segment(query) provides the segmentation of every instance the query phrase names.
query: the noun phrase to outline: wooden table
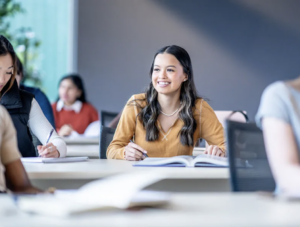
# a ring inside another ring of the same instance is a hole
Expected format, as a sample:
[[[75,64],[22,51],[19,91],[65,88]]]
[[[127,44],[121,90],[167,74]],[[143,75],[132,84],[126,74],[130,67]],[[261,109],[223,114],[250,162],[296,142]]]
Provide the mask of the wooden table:
[[[259,196],[254,193],[243,193],[239,194],[227,193],[175,193],[172,197],[170,204],[163,208],[134,210],[112,210],[100,211],[71,216],[64,219],[26,214],[17,210],[12,201],[7,195],[0,195],[0,214],[1,226],[28,226],[33,227],[54,226],[58,227],[97,226],[124,226],[128,227],[159,226],[181,227],[184,226],[203,226],[208,227],[212,226],[233,227],[273,227],[280,226],[284,227],[295,226],[299,226],[300,222],[300,217],[299,213],[300,207],[300,202],[285,202]],[[44,207],[47,208],[47,203]]]
[[[229,170],[226,168],[193,168],[171,167],[132,167],[133,162],[118,160],[91,159],[86,162],[68,163],[56,163],[52,164],[34,163],[23,163],[30,179],[34,185],[40,188],[45,189],[52,186],[62,189],[78,188],[84,184],[93,180],[132,171],[150,171],[154,168],[159,170],[163,174],[169,175],[168,179],[163,180],[150,186],[149,189],[164,191],[181,192],[194,191],[203,191],[207,192],[216,191],[229,191],[230,189],[228,181],[229,177]]]

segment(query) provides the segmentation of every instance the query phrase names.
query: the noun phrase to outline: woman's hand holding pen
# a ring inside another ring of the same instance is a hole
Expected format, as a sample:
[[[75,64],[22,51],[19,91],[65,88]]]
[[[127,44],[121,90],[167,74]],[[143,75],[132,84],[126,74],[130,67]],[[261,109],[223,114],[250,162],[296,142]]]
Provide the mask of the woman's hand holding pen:
[[[39,145],[37,146],[38,152],[40,157],[47,158],[59,158],[60,154],[57,149],[52,143],[49,143],[44,146]]]
[[[132,142],[130,142],[125,148],[125,155],[124,155],[126,160],[133,161],[138,161],[142,160],[147,156],[145,156],[147,152],[143,148],[136,144]]]

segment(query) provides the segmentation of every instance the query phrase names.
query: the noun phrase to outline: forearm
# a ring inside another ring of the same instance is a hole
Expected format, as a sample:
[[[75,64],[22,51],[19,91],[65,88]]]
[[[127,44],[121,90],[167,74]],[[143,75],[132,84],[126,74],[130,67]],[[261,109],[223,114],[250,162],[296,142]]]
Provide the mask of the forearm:
[[[300,180],[299,176],[300,172],[300,165],[299,160],[298,149],[292,128],[288,123],[280,119],[274,118],[263,118],[262,122],[264,138],[265,145],[271,169],[277,184],[283,191],[292,192],[294,191],[299,192],[300,190]]]
[[[43,145],[46,145],[46,143],[49,133],[52,129],[53,128],[52,126],[46,118],[37,102],[33,100],[28,123],[29,127],[35,136],[41,141]],[[52,135],[50,138],[49,143],[53,143],[53,144],[57,149],[60,154],[60,157],[65,157],[66,155],[67,150],[66,145],[62,138],[55,132],[54,131]]]
[[[124,155],[124,151],[125,147],[121,147],[116,145],[110,145],[107,150],[107,159],[118,159],[123,160],[125,159]]]
[[[41,192],[42,191],[38,189],[33,187],[30,182],[26,172],[20,160],[18,160],[13,162],[6,165],[5,168],[5,172],[6,184],[8,189],[15,193],[28,193],[33,194]]]
[[[300,173],[300,166],[298,165],[295,165],[291,166],[287,166],[279,173],[274,173],[274,176],[276,180],[277,184],[277,185],[283,192],[290,193],[294,193],[299,194],[300,190],[300,177],[299,179]]]
[[[9,190],[11,190],[15,193],[13,194],[35,194],[42,193],[44,192],[36,188],[31,185],[29,185],[25,187],[16,188],[12,189]]]

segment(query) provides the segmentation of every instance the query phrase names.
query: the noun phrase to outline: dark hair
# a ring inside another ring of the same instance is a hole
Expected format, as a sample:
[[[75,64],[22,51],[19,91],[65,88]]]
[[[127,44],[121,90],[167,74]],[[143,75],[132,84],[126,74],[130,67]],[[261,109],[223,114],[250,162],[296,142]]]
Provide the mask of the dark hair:
[[[2,92],[1,93],[0,97],[12,87],[15,80],[16,73],[17,69],[16,60],[17,57],[12,45],[8,40],[7,38],[2,35],[0,35],[0,56],[2,56],[8,54],[12,57],[13,65],[13,73],[11,77],[9,82],[5,85]]]
[[[157,55],[160,54],[167,53],[173,55],[180,63],[183,68],[184,73],[188,76],[188,79],[182,83],[180,93],[180,100],[182,107],[179,113],[179,118],[185,123],[178,135],[180,135],[180,140],[183,145],[194,146],[194,133],[197,127],[196,121],[193,115],[193,109],[195,105],[197,99],[200,98],[197,94],[196,88],[194,83],[194,79],[192,65],[190,57],[186,50],[176,45],[172,45],[161,48],[154,56],[150,71],[150,77],[151,79],[154,67],[154,62]],[[160,113],[161,108],[159,103],[157,99],[158,93],[155,89],[151,81],[149,86],[146,91],[145,101],[147,106],[143,107],[138,116],[144,127],[146,131],[146,141],[156,141],[159,137],[159,131],[156,125],[156,122]],[[141,107],[136,101],[137,106]],[[139,100],[132,100],[137,101]]]
[[[19,58],[17,56],[16,61],[17,68],[16,73],[17,75],[21,75],[24,79],[24,72],[23,65]]]
[[[80,90],[81,90],[81,96],[76,99],[84,103],[86,103],[87,102],[85,92],[84,85],[82,80],[79,74],[70,74],[68,75],[67,75],[62,78],[61,79],[59,83],[59,87],[60,85],[63,80],[70,79],[76,87]]]

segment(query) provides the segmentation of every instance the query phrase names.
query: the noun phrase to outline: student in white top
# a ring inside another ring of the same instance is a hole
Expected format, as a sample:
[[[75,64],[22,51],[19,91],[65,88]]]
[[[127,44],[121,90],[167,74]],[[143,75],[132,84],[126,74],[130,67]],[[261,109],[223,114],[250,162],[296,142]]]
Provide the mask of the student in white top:
[[[5,108],[0,105],[0,158],[0,193],[7,191],[7,189],[15,193],[37,193],[41,192],[41,191],[33,187],[30,182],[27,175],[25,170],[20,160],[20,154],[17,146],[16,131],[11,120],[9,115],[5,109]]]
[[[16,54],[11,44],[4,36],[0,35],[0,104],[4,106],[8,111],[12,119],[17,132],[18,147],[23,157],[33,157],[37,156],[32,141],[30,131],[39,139],[43,146],[38,146],[38,152],[41,157],[48,158],[52,158],[65,157],[67,149],[64,141],[58,136],[56,132],[53,133],[48,143],[46,144],[47,137],[52,129],[53,128],[44,115],[39,105],[32,94],[25,91],[19,90],[17,83],[15,79],[17,69],[16,60]]]

